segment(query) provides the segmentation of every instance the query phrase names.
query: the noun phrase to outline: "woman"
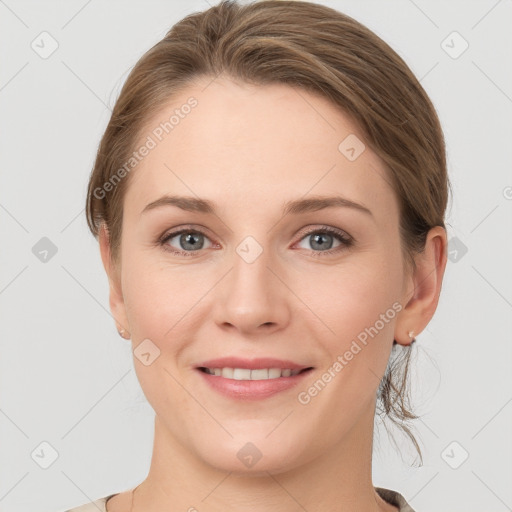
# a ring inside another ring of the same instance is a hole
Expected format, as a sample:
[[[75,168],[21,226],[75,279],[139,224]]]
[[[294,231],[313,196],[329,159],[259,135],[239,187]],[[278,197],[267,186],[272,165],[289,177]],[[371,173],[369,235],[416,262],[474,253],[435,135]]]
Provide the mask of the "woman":
[[[373,426],[377,407],[412,436],[405,421],[414,417],[408,406],[406,381],[411,345],[435,313],[446,263],[445,212],[448,190],[443,134],[434,107],[410,69],[390,47],[360,23],[332,9],[311,3],[272,0],[243,5],[228,1],[185,18],[141,58],[126,81],[100,145],[90,181],[87,202],[88,225],[99,241],[102,260],[110,283],[110,306],[121,336],[132,342],[137,379],[155,412],[154,450],[148,477],[135,488],[100,499],[73,511],[103,510],[108,512],[309,510],[413,511],[399,491],[373,487],[371,474]]]

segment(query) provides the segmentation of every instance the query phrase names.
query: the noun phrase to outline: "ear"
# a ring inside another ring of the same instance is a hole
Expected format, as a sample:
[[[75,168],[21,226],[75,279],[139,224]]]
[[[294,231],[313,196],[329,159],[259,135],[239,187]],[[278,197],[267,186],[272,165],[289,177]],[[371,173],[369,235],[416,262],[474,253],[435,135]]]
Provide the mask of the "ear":
[[[395,341],[402,345],[409,345],[418,334],[427,326],[434,314],[438,304],[441,287],[447,260],[447,241],[446,230],[440,226],[436,226],[428,231],[424,250],[415,257],[416,268],[408,279],[405,287],[407,291],[404,295],[402,303],[404,307],[397,317],[395,325]]]
[[[108,277],[109,283],[109,304],[112,315],[115,321],[117,330],[124,338],[128,339],[130,335],[122,291],[120,275],[120,270],[113,262],[111,256],[111,250],[109,233],[106,225],[102,222],[99,232],[99,239],[100,251],[103,265]]]

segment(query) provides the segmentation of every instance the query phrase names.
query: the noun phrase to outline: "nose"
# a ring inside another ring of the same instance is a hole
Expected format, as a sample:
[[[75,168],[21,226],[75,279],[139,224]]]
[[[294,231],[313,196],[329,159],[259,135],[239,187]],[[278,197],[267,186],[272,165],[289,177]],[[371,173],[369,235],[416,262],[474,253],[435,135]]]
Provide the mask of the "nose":
[[[283,278],[282,266],[276,264],[276,259],[265,249],[254,259],[256,247],[249,244],[249,250],[244,252],[243,247],[233,254],[232,265],[230,270],[216,289],[215,306],[215,321],[224,330],[235,330],[244,335],[269,334],[286,327],[290,321],[290,296],[293,297]]]

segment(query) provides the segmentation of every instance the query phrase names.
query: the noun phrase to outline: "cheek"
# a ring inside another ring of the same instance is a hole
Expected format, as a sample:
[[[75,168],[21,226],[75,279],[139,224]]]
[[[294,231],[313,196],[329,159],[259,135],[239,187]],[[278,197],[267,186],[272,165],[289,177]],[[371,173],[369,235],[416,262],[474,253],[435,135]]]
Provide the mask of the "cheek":
[[[178,409],[184,413],[179,417],[186,417],[187,411],[191,406],[190,401],[179,384],[181,377],[177,374],[176,362],[189,341],[194,317],[190,310],[204,292],[200,293],[199,287],[186,286],[188,280],[184,272],[167,269],[142,257],[130,257],[126,260],[126,272],[123,285],[123,293],[127,316],[132,332],[134,358],[140,357],[140,361],[134,361],[134,367],[144,395],[155,411],[169,411]],[[145,365],[142,352],[149,352],[151,361]],[[138,344],[146,350],[137,350]]]
[[[400,261],[392,257],[387,258],[381,254],[369,254],[358,256],[338,266],[327,267],[306,279],[299,278],[301,285],[299,292],[305,303],[311,306],[311,310],[322,319],[326,319],[325,323],[333,329],[336,335],[351,336],[357,335],[357,331],[374,324],[381,314],[385,313],[400,297],[401,279]]]
[[[127,237],[124,239],[122,266],[122,285],[124,305],[134,341],[138,343],[146,338],[154,340],[158,345],[158,341],[166,331],[172,327],[172,316],[183,297],[181,283],[175,279],[179,273],[175,272],[167,272],[154,259],[147,257],[153,249],[143,250]]]
[[[124,296],[127,315],[135,338],[147,338],[154,339],[156,343],[172,332],[178,329],[179,321],[185,314],[190,305],[193,298],[198,296],[198,289],[194,294],[194,287],[186,285],[183,273],[175,272],[167,272],[146,267],[138,271],[134,270],[131,276],[127,278],[124,290]]]
[[[338,397],[353,395],[371,397],[385,371],[392,346],[395,319],[402,306],[399,301],[402,278],[400,259],[393,255],[366,253],[344,267],[332,268],[323,275],[318,274],[314,280],[315,286],[307,291],[305,287],[300,293],[305,297],[304,301],[324,324],[329,328],[322,340],[324,348],[328,354],[327,368],[342,358],[343,369],[336,380],[344,391]]]
[[[122,255],[123,267],[123,296],[126,312],[133,334],[138,332],[140,340],[146,337],[157,340],[162,339],[165,334],[186,312],[186,308],[191,306],[191,301],[196,302],[201,286],[190,274],[193,266],[167,258],[162,249],[156,246],[143,245],[139,239],[148,236],[133,230],[126,229],[123,233]],[[128,219],[124,226],[128,225],[132,219]]]

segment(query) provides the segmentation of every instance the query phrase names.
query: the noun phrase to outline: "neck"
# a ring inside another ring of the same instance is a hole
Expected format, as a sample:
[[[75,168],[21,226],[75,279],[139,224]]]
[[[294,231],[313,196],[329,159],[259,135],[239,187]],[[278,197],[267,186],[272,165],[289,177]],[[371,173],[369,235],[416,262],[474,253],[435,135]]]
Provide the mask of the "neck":
[[[207,512],[252,512],[264,510],[272,510],[278,512],[294,512],[299,508],[310,511],[320,510],[372,512],[397,510],[383,501],[375,492],[371,479],[372,440],[374,411],[370,410],[339,443],[322,453],[314,459],[284,471],[264,471],[247,473],[226,471],[210,466],[180,443],[159,419],[155,418],[155,439],[150,470],[146,479],[140,484],[135,495],[133,512],[173,511],[181,510]]]

